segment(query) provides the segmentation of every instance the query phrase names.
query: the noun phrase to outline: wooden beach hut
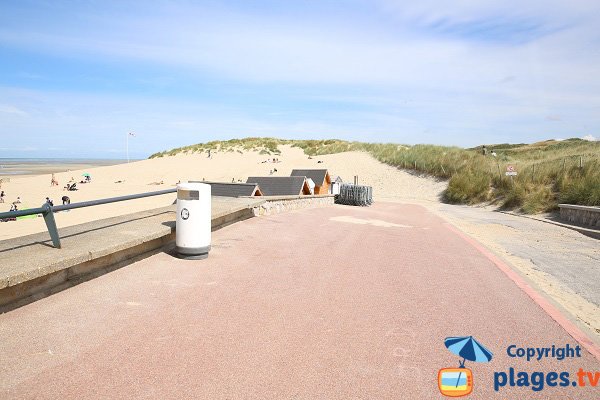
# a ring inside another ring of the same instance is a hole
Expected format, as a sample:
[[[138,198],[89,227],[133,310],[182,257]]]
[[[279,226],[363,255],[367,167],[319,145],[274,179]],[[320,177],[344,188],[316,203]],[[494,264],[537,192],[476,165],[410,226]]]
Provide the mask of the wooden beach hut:
[[[311,193],[305,176],[298,176],[282,177],[269,176],[265,177],[249,177],[246,182],[258,185],[263,195],[268,196],[305,195],[310,195]]]
[[[327,169],[293,169],[291,175],[292,176],[303,176],[311,179],[315,183],[314,192],[315,195],[324,194],[329,194],[329,190],[331,182],[331,178]]]
[[[339,194],[341,185],[343,182],[342,178],[339,176],[335,176],[335,177],[331,179],[331,183],[329,193],[332,194]]]
[[[254,183],[232,183],[220,182],[198,181],[198,183],[203,183],[211,185],[211,196],[234,197],[263,196],[263,194],[258,184]]]

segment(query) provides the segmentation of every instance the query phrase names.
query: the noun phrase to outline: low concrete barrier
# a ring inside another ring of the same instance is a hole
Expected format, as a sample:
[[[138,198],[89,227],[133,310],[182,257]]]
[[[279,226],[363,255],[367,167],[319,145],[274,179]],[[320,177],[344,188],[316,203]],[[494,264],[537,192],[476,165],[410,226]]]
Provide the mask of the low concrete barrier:
[[[63,246],[59,249],[53,248],[46,232],[0,241],[0,313],[11,310],[101,275],[168,248],[175,241],[175,204],[167,207],[87,223],[60,229]],[[334,195],[313,196],[270,196],[233,198],[225,197],[212,197],[212,231],[235,222],[258,216],[305,208],[334,205]]]
[[[564,204],[559,204],[560,212],[560,218],[565,221],[572,223],[596,228],[600,228],[600,207],[596,207]]]
[[[264,202],[253,207],[253,212],[255,216],[278,214],[282,212],[300,209],[319,207],[333,205],[334,203],[334,195],[305,195],[303,196],[268,196],[254,197],[255,199],[259,198],[265,201]]]
[[[0,241],[0,313],[8,311],[98,276],[160,251],[173,244],[175,237],[175,205],[166,207],[82,224],[60,229],[63,245],[62,249],[56,249],[49,245],[48,232],[41,233],[8,240]],[[253,208],[264,201],[260,199],[242,199],[213,197],[212,231],[232,223],[254,217]]]

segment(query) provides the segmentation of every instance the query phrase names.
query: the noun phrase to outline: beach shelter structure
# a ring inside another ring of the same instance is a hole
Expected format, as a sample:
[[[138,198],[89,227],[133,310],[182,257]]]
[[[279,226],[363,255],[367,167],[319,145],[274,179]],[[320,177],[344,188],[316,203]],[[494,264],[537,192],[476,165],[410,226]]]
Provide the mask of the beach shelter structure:
[[[329,188],[329,193],[335,195],[340,193],[340,189],[341,185],[343,182],[342,178],[340,176],[336,176],[331,179],[330,190]]]
[[[232,183],[220,182],[198,181],[193,181],[193,183],[203,183],[211,185],[211,195],[214,196],[231,197],[258,196],[262,196],[263,194],[258,184],[254,183]]]
[[[268,176],[264,177],[249,177],[246,182],[258,185],[263,195],[267,196],[306,195],[310,195],[311,193],[305,176],[275,177],[277,176]]]
[[[329,188],[331,183],[331,179],[329,173],[327,169],[293,169],[291,175],[292,176],[303,176],[311,179],[315,183],[314,192],[315,195],[322,194],[329,194]]]
[[[315,184],[313,180],[309,178],[306,178],[311,194],[314,194]]]

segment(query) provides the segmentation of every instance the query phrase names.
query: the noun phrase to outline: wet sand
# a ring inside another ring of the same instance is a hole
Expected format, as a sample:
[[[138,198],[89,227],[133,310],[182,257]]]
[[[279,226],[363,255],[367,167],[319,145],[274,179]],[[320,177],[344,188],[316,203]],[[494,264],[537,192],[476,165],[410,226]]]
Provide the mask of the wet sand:
[[[12,179],[16,179],[25,176],[39,175],[95,168],[95,167],[113,165],[126,163],[126,160],[105,160],[101,159],[95,160],[79,160],[57,159],[0,159],[0,178],[6,182]]]

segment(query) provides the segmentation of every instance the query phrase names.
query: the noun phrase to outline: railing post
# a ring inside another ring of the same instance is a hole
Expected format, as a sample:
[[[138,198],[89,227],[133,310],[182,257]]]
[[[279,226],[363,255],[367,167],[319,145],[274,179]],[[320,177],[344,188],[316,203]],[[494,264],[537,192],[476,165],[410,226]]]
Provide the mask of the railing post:
[[[54,247],[60,250],[61,246],[60,239],[57,228],[52,207],[48,204],[46,204],[42,207],[46,210],[43,214],[44,219]]]
[[[23,216],[42,214],[52,241],[55,248],[61,248],[60,240],[54,216],[54,210],[61,211],[111,203],[142,198],[167,194],[171,193],[175,193],[178,189],[167,189],[162,191],[149,192],[131,195],[80,202],[71,204],[52,206],[47,203],[38,208],[21,210],[17,211],[0,212],[0,219],[7,219],[11,220]]]

